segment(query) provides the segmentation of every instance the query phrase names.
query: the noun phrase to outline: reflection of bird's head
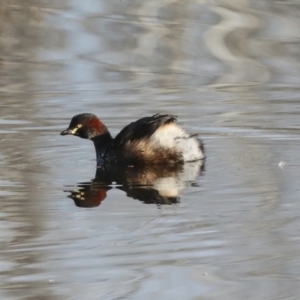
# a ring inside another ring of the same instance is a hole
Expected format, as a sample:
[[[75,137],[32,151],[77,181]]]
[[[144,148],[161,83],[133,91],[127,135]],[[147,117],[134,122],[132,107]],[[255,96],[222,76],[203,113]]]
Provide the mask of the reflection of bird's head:
[[[94,207],[99,206],[102,201],[106,198],[106,192],[110,189],[112,184],[117,184],[117,188],[126,192],[127,196],[147,203],[154,203],[160,205],[167,204],[171,204],[179,202],[181,192],[186,186],[194,184],[196,180],[201,173],[204,161],[197,161],[199,162],[187,163],[177,167],[176,166],[161,168],[154,166],[146,166],[138,168],[123,168],[117,167],[113,168],[101,168],[97,169],[96,176],[91,182],[78,184],[80,190],[72,191],[69,197],[73,199],[76,206],[83,207]]]
[[[94,183],[92,181],[91,184],[86,185],[84,188],[78,190],[70,191],[71,193],[68,197],[74,200],[75,205],[79,207],[96,207],[100,205],[102,201],[106,198],[107,194],[106,192],[108,188],[98,187],[97,188],[90,186]]]

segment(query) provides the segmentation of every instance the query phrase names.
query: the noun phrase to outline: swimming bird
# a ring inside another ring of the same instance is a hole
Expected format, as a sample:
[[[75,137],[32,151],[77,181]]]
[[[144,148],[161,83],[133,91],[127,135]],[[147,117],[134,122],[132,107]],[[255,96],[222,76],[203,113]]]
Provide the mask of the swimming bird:
[[[194,134],[189,134],[176,124],[177,117],[173,115],[161,115],[157,114],[149,117],[145,117],[131,123],[122,129],[120,133],[113,139],[107,128],[97,116],[91,113],[85,113],[76,115],[72,118],[68,128],[62,131],[60,135],[72,135],[93,141],[95,147],[98,167],[110,164],[120,164],[132,167],[144,165],[173,165],[205,159],[203,142]]]

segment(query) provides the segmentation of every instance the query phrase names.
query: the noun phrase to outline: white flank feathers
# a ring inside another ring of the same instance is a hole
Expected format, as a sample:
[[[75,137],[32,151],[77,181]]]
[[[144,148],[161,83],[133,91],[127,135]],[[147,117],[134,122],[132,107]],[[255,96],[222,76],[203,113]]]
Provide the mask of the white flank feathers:
[[[204,158],[204,154],[200,148],[200,144],[198,140],[193,135],[192,137],[181,128],[174,123],[169,123],[171,124],[164,125],[157,129],[154,133],[150,138],[150,143],[152,143],[155,148],[173,149],[181,154],[185,162],[199,160]]]

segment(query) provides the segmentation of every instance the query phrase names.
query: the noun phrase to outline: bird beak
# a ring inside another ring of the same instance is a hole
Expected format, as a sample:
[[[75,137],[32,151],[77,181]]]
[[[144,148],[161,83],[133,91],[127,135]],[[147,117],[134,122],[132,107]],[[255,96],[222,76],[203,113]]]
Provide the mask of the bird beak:
[[[77,132],[78,128],[77,127],[72,129],[69,128],[65,130],[60,133],[62,135],[73,135]]]
[[[63,135],[67,135],[72,134],[70,129],[65,129],[67,130],[64,130],[59,134]]]
[[[70,128],[70,127],[60,133],[62,135],[75,135],[79,128],[83,127],[82,126],[80,123],[79,125],[76,126],[78,127]]]

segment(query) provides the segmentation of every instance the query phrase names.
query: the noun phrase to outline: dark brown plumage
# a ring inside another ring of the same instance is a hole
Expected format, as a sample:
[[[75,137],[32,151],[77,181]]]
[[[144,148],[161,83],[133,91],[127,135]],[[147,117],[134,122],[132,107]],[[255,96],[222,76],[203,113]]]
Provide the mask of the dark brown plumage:
[[[111,163],[118,163],[132,166],[150,164],[174,164],[198,160],[204,158],[204,150],[202,142],[193,135],[188,134],[176,124],[176,116],[168,115],[154,115],[150,117],[145,117],[131,123],[122,129],[120,133],[113,139],[106,127],[95,115],[88,113],[74,116],[71,121],[69,127],[65,130],[61,132],[61,135],[73,134],[82,138],[93,140],[95,146],[98,165],[103,165]]]

